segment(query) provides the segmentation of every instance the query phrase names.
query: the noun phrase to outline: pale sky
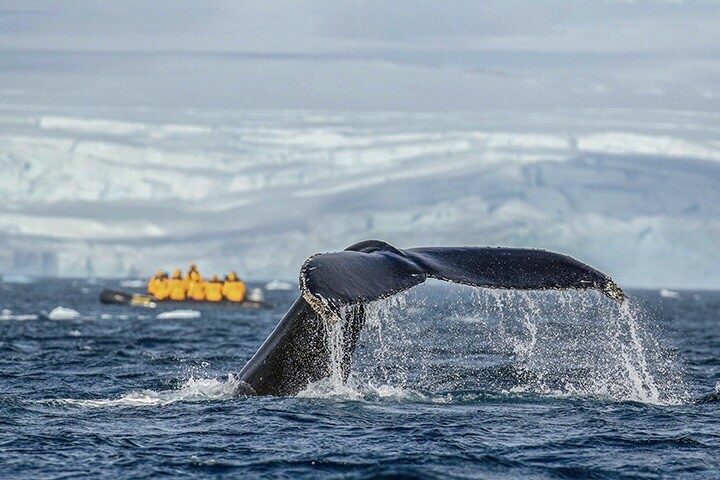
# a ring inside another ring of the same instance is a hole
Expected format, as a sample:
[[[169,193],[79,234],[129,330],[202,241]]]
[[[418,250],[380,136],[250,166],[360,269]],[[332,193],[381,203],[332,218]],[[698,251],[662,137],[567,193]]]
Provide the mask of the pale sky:
[[[30,1],[0,0],[0,103],[43,105],[188,107],[210,108],[443,111],[503,109],[538,110],[558,108],[616,108],[720,110],[720,1],[688,1],[546,0],[534,1],[279,1],[267,2],[174,0],[170,1]]]

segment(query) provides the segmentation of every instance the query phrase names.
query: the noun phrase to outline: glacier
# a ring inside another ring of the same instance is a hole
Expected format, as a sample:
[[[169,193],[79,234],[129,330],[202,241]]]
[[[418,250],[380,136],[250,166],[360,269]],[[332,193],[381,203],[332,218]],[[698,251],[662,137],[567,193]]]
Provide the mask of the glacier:
[[[543,112],[429,113],[281,111],[24,106],[0,105],[0,275],[143,277],[157,270],[198,264],[203,272],[221,274],[232,269],[250,280],[295,279],[301,262],[312,253],[337,250],[363,239],[378,238],[402,247],[438,245],[499,245],[543,248],[567,253],[606,272],[626,287],[720,288],[720,114],[692,111],[562,110]]]

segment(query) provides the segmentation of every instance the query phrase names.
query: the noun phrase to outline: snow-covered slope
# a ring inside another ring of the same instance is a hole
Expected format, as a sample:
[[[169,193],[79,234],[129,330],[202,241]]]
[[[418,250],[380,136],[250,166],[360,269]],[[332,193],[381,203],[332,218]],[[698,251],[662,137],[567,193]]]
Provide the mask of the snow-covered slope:
[[[0,106],[0,274],[114,275],[141,274],[196,262],[204,271],[222,273],[234,267],[246,278],[295,278],[300,263],[311,253],[337,249],[366,238],[381,238],[402,247],[439,244],[532,246],[567,252],[606,271],[628,286],[720,287],[720,134],[720,116],[693,112],[659,112],[591,111],[544,114],[495,113],[482,115],[424,114],[338,114],[311,112],[270,112],[30,109]]]

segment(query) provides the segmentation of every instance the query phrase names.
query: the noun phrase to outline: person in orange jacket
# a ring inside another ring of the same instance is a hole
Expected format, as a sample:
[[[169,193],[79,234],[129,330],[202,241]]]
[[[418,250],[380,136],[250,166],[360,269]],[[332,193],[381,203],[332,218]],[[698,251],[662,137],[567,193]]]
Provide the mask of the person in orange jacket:
[[[169,282],[169,296],[171,300],[178,301],[182,301],[186,300],[186,291],[184,283],[181,277],[181,273],[180,269],[176,269],[173,273],[172,277]]]
[[[199,275],[199,271],[197,270],[197,266],[194,264],[190,264],[188,271],[183,278],[184,285],[189,298],[191,296],[188,291],[193,280],[196,274]]]
[[[211,302],[220,302],[223,298],[222,291],[223,283],[219,279],[217,275],[213,275],[210,281],[203,282],[203,284],[205,295],[205,300]]]
[[[205,299],[204,283],[202,277],[198,271],[194,270],[189,273],[190,280],[187,293],[188,297],[196,301],[204,301]]]
[[[169,280],[166,273],[160,272],[161,273],[160,277],[157,281],[154,288],[154,293],[152,294],[157,301],[165,300],[169,297],[170,293]]]
[[[232,302],[241,302],[244,300],[246,288],[244,282],[237,277],[236,273],[233,271],[227,275],[222,288],[222,295],[228,300]]]
[[[162,270],[158,270],[154,277],[150,278],[147,283],[147,291],[146,289],[148,295],[154,295],[156,289],[165,274]]]

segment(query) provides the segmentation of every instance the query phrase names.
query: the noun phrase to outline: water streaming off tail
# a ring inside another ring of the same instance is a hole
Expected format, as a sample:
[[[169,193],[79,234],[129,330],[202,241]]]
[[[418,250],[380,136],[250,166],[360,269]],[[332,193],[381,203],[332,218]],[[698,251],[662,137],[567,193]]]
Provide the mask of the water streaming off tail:
[[[469,391],[496,392],[527,392],[555,395],[593,396],[652,403],[677,403],[686,399],[685,387],[673,353],[657,340],[642,313],[631,304],[618,305],[595,292],[526,292],[478,289],[456,286],[449,289],[423,288],[366,306],[367,321],[358,348],[350,384],[383,386],[431,393]]]
[[[325,319],[324,326],[325,341],[329,352],[328,376],[311,383],[297,395],[301,397],[326,397],[359,398],[363,395],[356,387],[352,378],[346,380],[346,373],[343,369],[347,359],[347,353],[344,347],[346,340],[344,327],[350,320],[351,316],[357,314],[356,307],[347,307],[340,310],[340,321]]]

